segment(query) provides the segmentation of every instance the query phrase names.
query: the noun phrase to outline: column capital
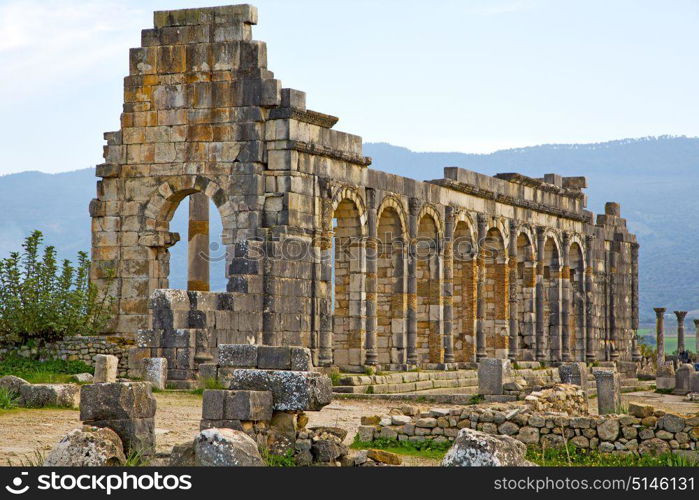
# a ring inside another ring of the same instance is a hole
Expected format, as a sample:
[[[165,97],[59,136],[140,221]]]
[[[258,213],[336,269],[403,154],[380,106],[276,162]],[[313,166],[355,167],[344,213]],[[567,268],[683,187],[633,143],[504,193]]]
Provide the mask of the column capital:
[[[686,316],[689,313],[686,311],[674,311],[674,313],[679,321],[684,321]]]
[[[666,311],[666,308],[654,308],[655,313],[658,318],[662,317]]]

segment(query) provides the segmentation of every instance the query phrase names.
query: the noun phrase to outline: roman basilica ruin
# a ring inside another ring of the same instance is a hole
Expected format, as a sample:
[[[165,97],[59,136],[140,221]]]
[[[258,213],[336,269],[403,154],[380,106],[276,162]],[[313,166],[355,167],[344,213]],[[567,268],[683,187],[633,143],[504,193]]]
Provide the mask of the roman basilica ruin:
[[[251,38],[258,11],[253,6],[238,6],[156,12],[154,28],[142,31],[142,47],[130,50],[130,71],[124,82],[124,103],[120,131],[106,133],[105,163],[97,167],[97,197],[91,202],[93,281],[117,299],[112,334],[131,339],[167,358],[169,380],[191,380],[200,365],[214,359],[218,344],[292,345],[310,347],[315,366],[337,366],[346,371],[361,371],[369,364],[392,370],[459,367],[488,357],[541,362],[638,360],[635,334],[638,327],[638,245],[627,229],[618,204],[608,202],[602,215],[586,211],[585,178],[547,174],[535,179],[512,172],[489,176],[455,167],[445,167],[442,179],[419,181],[382,172],[362,151],[362,138],[334,130],[338,118],[307,109],[304,92],[285,88],[268,68],[266,44]],[[169,290],[169,248],[181,239],[170,230],[170,220],[180,203],[189,204],[189,255],[188,290]],[[209,292],[209,217],[221,218],[227,254],[227,292]],[[209,214],[210,199],[217,209]]]

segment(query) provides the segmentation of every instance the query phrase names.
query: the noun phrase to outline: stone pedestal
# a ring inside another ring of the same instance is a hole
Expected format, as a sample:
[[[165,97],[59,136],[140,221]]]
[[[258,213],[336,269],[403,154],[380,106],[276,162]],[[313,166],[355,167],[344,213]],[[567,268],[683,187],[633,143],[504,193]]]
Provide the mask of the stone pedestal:
[[[658,368],[656,375],[656,388],[664,390],[670,389],[674,389],[675,385],[675,371],[672,364],[668,363],[669,364],[665,364]]]
[[[513,377],[510,359],[483,358],[478,363],[478,372],[479,394],[484,395],[503,395],[503,385],[513,381]]]
[[[167,378],[167,368],[168,364],[166,358],[145,358],[143,361],[143,380],[152,384],[154,389],[163,390],[166,388]]]
[[[678,395],[685,395],[691,392],[691,382],[696,372],[693,364],[682,364],[677,370],[675,376],[675,386],[673,390],[673,394]]]
[[[619,413],[621,406],[621,386],[618,373],[610,370],[596,370],[594,374],[596,382],[597,391],[598,411],[599,415],[612,414]]]
[[[559,375],[562,383],[578,385],[583,391],[587,391],[587,384],[588,370],[586,364],[583,362],[575,362],[571,363],[564,363],[559,366]]]
[[[112,383],[116,382],[118,371],[118,366],[119,360],[116,356],[99,354],[94,357],[95,366],[94,383]]]

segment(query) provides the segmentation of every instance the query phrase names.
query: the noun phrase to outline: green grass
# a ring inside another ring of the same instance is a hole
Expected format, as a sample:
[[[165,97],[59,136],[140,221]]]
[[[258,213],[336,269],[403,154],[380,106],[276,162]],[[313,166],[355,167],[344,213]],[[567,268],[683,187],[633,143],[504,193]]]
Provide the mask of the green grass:
[[[329,377],[333,386],[339,386],[342,376],[339,372],[333,372],[329,374]]]
[[[655,391],[655,393],[662,394],[672,394],[673,390],[674,389],[660,389],[656,388]]]
[[[7,460],[7,465],[11,467],[39,467],[44,465],[45,459],[45,453],[37,449],[32,455],[19,460],[19,462],[15,463],[10,459]]]
[[[473,395],[469,400],[469,405],[474,405],[479,404],[485,401],[485,397],[480,394],[476,394],[478,395]]]
[[[639,467],[662,466],[675,466],[679,467],[698,466],[681,456],[668,453],[655,457],[646,455],[640,456],[635,454],[617,455],[610,453],[601,453],[595,450],[577,448],[572,444],[568,444],[567,447],[544,449],[536,447],[529,447],[526,455],[527,459],[541,466],[564,467]]]
[[[17,407],[18,400],[18,396],[15,392],[3,387],[4,388],[0,388],[0,410],[9,410],[13,409]]]
[[[95,369],[81,361],[69,361],[58,359],[39,361],[18,356],[8,356],[0,362],[0,376],[11,375],[20,377],[31,383],[66,383],[70,381],[70,376],[79,373],[93,373]]]
[[[126,457],[126,461],[124,466],[129,467],[143,467],[149,465],[149,461],[143,454],[140,450],[131,450]]]
[[[656,334],[655,329],[646,328],[638,330],[638,335],[642,343],[654,348],[656,347]],[[666,331],[664,339],[665,351],[668,355],[674,353],[677,349],[677,337],[674,331],[670,334]],[[693,352],[696,345],[696,338],[692,330],[694,329],[687,324],[685,327],[685,347],[689,350]],[[666,330],[674,330],[676,327],[676,323],[669,322],[666,318]]]
[[[270,453],[268,450],[263,450],[261,454],[264,461],[270,467],[296,467],[297,465],[294,456],[293,450],[289,450],[284,454],[282,455]]]
[[[435,443],[429,439],[422,442],[401,441],[395,440],[379,439],[368,442],[362,442],[355,439],[350,448],[358,450],[369,449],[379,449],[394,453],[398,455],[403,455],[419,457],[436,460],[441,460],[451,446],[451,442]]]
[[[192,394],[199,395],[203,394],[204,390],[221,390],[226,389],[221,381],[216,378],[211,377],[207,377],[201,381],[201,387],[200,387],[189,392]]]

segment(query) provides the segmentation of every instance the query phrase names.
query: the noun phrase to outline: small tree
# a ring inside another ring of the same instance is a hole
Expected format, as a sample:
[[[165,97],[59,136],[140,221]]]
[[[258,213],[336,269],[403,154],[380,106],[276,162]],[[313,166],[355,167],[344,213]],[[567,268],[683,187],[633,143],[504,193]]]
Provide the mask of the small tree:
[[[85,252],[78,252],[77,268],[68,260],[63,260],[60,267],[57,262],[57,252],[53,246],[47,246],[41,251],[43,236],[40,231],[35,231],[23,242],[23,252],[12,252],[9,257],[0,260],[0,343],[17,345],[36,344],[41,350],[47,342],[53,342],[72,335],[86,335],[100,332],[110,320],[113,300],[108,294],[99,292],[89,281],[90,262]]]

